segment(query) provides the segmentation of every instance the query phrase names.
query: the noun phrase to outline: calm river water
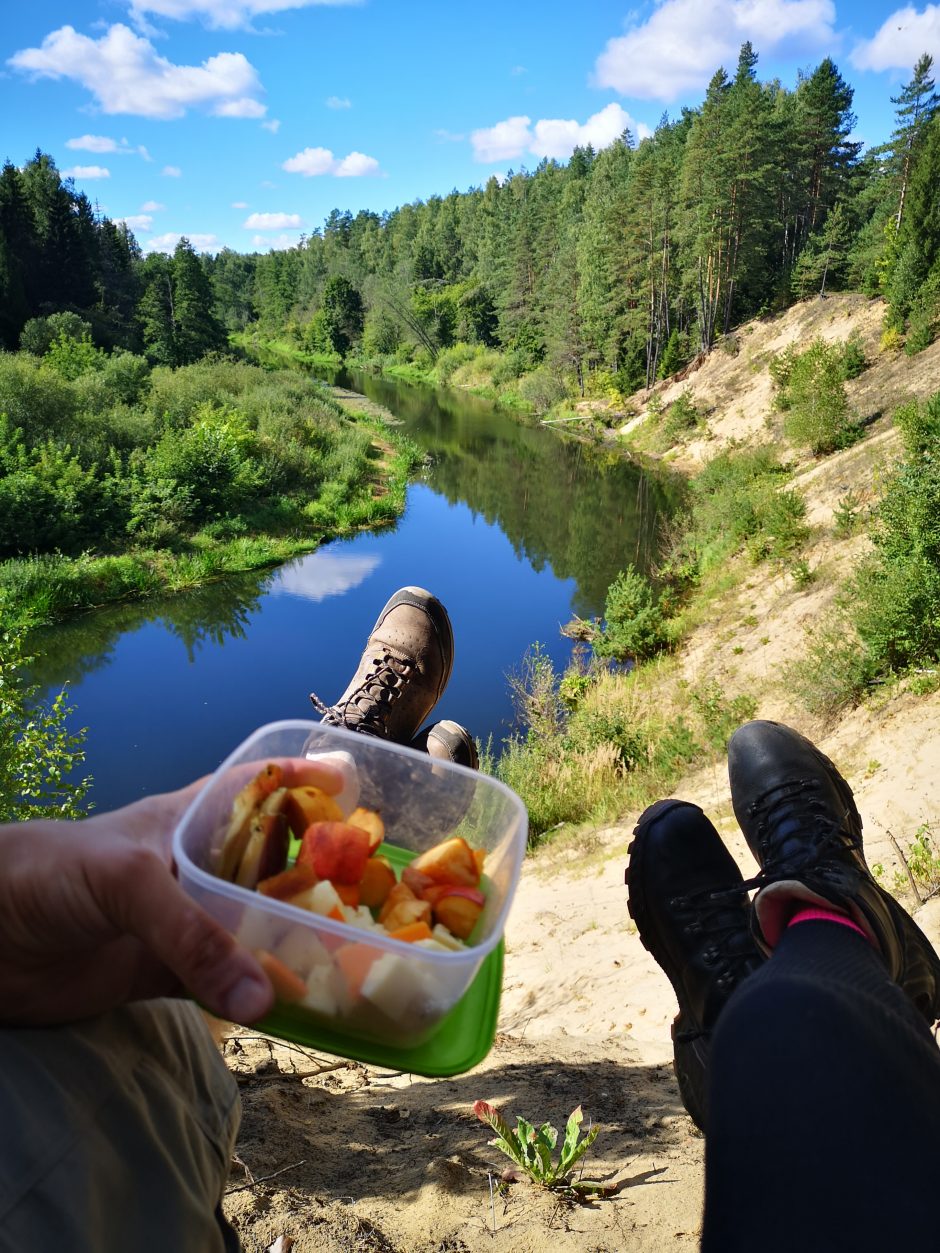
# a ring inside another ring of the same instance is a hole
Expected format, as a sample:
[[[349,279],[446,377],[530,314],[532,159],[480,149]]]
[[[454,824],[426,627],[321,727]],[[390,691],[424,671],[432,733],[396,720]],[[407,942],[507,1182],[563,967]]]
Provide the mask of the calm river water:
[[[407,510],[397,526],[334,542],[277,569],[235,578],[165,600],[122,605],[90,613],[41,634],[32,646],[43,654],[36,676],[51,692],[68,680],[76,725],[88,726],[86,771],[94,776],[93,800],[103,810],[151,791],[175,787],[212,768],[257,725],[281,718],[313,716],[307,694],[314,689],[328,703],[344,689],[380,607],[397,587],[414,583],[433,590],[450,610],[457,640],[453,678],[435,716],[458,719],[480,737],[500,741],[512,727],[512,709],[506,678],[536,639],[562,667],[572,647],[558,632],[574,611],[584,616],[601,612],[607,586],[626,563],[648,566],[670,501],[665,488],[621,459],[536,424],[526,424],[470,394],[417,387],[359,375],[338,379],[389,408],[428,455],[428,465],[409,490]]]

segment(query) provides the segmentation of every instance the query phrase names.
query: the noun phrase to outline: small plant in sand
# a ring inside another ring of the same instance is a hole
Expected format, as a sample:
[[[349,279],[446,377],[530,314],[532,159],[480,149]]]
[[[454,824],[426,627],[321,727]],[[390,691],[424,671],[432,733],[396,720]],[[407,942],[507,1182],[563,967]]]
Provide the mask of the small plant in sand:
[[[537,1128],[518,1115],[516,1129],[511,1128],[496,1108],[482,1099],[473,1104],[473,1113],[497,1134],[490,1145],[497,1147],[536,1183],[543,1187],[581,1195],[603,1193],[608,1190],[604,1183],[572,1178],[575,1167],[596,1139],[600,1128],[593,1125],[581,1139],[582,1109],[580,1105],[569,1116],[559,1158],[553,1157],[559,1136],[556,1129],[546,1122]]]

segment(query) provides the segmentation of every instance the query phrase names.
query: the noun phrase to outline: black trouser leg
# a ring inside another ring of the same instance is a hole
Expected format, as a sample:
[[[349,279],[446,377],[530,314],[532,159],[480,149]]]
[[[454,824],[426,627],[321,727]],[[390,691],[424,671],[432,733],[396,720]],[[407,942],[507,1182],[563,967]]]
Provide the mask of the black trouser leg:
[[[768,963],[739,987],[718,1021],[710,1056],[709,1121],[706,1143],[706,1196],[702,1247],[705,1253],[877,1253],[940,1248],[940,1054],[932,1034],[900,988],[888,978],[882,959],[865,939],[850,929],[828,921],[809,921],[789,928]]]

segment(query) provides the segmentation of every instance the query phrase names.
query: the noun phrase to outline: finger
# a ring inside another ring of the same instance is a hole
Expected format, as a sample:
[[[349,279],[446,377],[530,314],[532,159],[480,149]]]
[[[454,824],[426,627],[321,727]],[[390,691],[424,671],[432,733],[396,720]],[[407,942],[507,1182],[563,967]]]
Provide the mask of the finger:
[[[270,1009],[274,999],[271,984],[253,955],[237,943],[231,934],[184,893],[156,853],[133,847],[99,867],[91,885],[102,910],[119,931],[136,936],[153,955],[178,977],[187,990],[213,1013],[239,1023],[253,1023]]]

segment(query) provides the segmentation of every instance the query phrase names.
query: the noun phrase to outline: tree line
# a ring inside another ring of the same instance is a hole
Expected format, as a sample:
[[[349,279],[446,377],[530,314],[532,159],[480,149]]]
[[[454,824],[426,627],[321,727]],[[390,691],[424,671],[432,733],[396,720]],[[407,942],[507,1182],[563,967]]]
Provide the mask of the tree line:
[[[227,333],[254,326],[271,335],[288,332],[310,352],[430,358],[458,341],[498,348],[514,359],[520,373],[542,364],[581,383],[596,371],[609,372],[624,392],[651,383],[711,348],[739,322],[831,288],[852,288],[888,298],[887,326],[914,352],[932,341],[940,312],[940,123],[930,56],[924,54],[896,98],[894,130],[887,142],[864,153],[854,135],[853,90],[829,57],[790,88],[758,79],[756,52],[745,43],[732,77],[719,68],[698,108],[663,117],[652,136],[636,143],[629,132],[601,152],[579,147],[566,164],[550,160],[471,189],[402,206],[386,214],[332,211],[322,228],[289,249],[246,255],[225,248],[214,257],[198,256],[184,239],[173,256],[143,256],[130,230],[102,218],[40,152],[20,170],[7,161],[0,175],[0,341],[16,348],[27,322],[66,309],[86,319],[95,343],[141,350],[163,364],[183,364],[225,344]]]

